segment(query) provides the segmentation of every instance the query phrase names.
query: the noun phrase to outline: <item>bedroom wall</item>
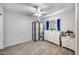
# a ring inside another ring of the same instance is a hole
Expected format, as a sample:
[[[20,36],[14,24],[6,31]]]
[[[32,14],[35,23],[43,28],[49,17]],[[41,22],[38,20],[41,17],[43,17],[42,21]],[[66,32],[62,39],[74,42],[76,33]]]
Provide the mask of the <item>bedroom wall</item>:
[[[26,15],[14,12],[10,11],[12,12],[8,11],[5,11],[4,20],[5,18],[4,24],[5,28],[4,26],[5,30],[4,28],[4,35],[5,33],[4,37],[5,41],[4,39],[5,45],[4,43],[5,47],[9,46],[23,42],[24,42],[28,41],[32,39],[32,18],[31,18]]]
[[[73,30],[71,31],[75,32],[75,8],[74,8],[67,10],[63,12],[53,15],[49,17],[46,18],[50,20],[51,19],[55,19],[60,18],[61,22],[61,31]]]

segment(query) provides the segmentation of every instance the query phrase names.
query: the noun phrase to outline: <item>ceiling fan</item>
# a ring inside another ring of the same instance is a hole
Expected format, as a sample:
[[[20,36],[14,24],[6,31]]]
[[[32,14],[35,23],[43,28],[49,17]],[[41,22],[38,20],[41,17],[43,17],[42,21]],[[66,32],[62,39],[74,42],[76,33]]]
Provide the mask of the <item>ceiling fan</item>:
[[[42,14],[47,14],[47,12],[44,12],[42,8],[38,6],[34,6],[34,7],[36,10],[36,11],[33,15],[37,17],[40,17],[44,15]]]

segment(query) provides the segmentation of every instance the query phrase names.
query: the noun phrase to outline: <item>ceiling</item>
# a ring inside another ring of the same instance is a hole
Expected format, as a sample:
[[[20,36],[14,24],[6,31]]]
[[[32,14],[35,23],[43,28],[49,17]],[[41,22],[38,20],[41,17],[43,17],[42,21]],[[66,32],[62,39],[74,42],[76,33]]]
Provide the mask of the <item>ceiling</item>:
[[[30,16],[32,16],[36,11],[35,7],[38,6],[42,8],[42,10],[47,12],[48,13],[44,15],[47,15],[51,13],[53,13],[60,10],[68,8],[74,8],[75,6],[75,4],[71,3],[4,3],[2,4],[4,7],[5,11],[11,11],[20,13]]]

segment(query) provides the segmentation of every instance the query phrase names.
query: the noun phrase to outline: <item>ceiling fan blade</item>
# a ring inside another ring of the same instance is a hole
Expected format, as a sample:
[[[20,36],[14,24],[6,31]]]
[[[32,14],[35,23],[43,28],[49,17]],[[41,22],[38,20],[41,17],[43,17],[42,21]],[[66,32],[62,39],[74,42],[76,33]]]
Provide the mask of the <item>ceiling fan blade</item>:
[[[42,12],[44,11],[40,12],[40,13],[45,14],[47,14],[47,12]]]
[[[27,10],[30,12],[35,13],[36,11],[36,9],[32,7],[26,7],[26,11]]]

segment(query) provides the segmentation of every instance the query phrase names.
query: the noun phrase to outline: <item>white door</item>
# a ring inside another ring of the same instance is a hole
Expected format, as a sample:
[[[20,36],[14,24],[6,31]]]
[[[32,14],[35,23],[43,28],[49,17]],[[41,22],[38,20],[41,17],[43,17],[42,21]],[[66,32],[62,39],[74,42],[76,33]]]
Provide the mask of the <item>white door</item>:
[[[36,22],[36,40],[40,39],[38,38],[39,36],[39,24],[40,23]]]
[[[4,48],[3,47],[3,18],[1,6],[0,7],[0,49]]]

